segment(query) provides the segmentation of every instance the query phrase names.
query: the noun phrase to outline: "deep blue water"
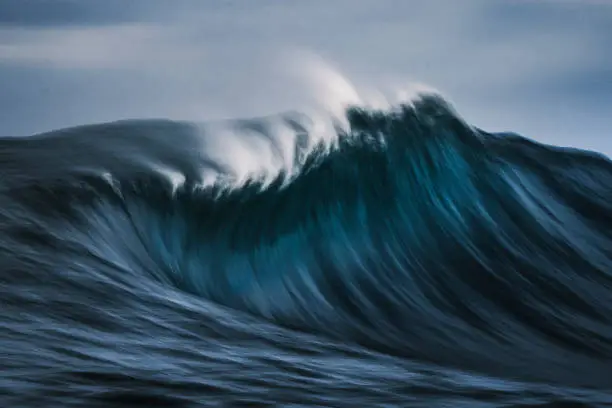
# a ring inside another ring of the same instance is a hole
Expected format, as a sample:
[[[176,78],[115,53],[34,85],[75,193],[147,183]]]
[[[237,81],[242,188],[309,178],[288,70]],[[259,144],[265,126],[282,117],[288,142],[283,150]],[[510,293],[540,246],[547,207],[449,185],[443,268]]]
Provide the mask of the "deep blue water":
[[[230,122],[235,134],[265,142],[279,157],[287,154],[267,124],[273,119],[293,132],[291,161],[270,179],[235,182],[228,166],[211,153],[198,124],[164,121],[128,121],[71,128],[25,138],[0,138],[0,407],[237,407],[241,406],[342,407],[612,407],[612,162],[596,153],[543,145],[514,134],[491,134],[468,125],[440,97],[430,96],[385,112],[354,108],[347,110],[348,127],[337,126],[331,145],[315,145],[299,115]],[[245,160],[228,150],[224,154],[238,165]],[[217,178],[206,185],[206,174]]]

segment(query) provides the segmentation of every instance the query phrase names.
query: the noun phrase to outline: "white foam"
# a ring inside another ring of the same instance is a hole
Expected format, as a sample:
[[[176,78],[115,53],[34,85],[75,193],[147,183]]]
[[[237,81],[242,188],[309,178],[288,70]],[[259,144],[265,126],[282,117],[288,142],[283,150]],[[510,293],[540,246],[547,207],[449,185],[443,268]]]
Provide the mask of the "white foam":
[[[232,121],[203,125],[203,150],[206,157],[215,161],[229,170],[230,174],[211,173],[209,169],[203,170],[202,187],[216,184],[229,189],[239,188],[249,181],[258,180],[264,188],[283,174],[287,183],[299,172],[305,159],[315,151],[324,153],[338,146],[338,127],[347,133],[349,125],[346,116],[347,107],[355,106],[371,109],[389,110],[401,104],[410,104],[425,93],[438,93],[431,88],[421,84],[410,83],[401,86],[398,80],[388,85],[389,92],[383,88],[356,84],[321,57],[313,53],[292,51],[281,58],[279,64],[290,74],[294,83],[290,88],[299,94],[294,99],[300,100],[299,105],[292,107],[304,114],[298,122],[308,135],[302,156],[295,157],[296,145],[300,136],[281,115],[262,119],[259,123],[266,128],[266,135],[257,134],[239,127]]]
[[[159,173],[165,176],[172,185],[172,194],[175,194],[177,190],[185,184],[186,180],[186,176],[177,170],[169,168],[164,166],[159,165],[155,166],[154,170]]]

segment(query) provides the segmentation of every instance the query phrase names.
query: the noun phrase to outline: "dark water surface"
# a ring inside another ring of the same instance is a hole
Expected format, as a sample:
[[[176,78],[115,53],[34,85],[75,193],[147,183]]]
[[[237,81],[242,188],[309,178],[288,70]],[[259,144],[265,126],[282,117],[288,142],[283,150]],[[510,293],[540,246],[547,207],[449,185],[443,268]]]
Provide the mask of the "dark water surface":
[[[599,154],[542,145],[513,134],[490,134],[467,125],[439,97],[426,97],[418,102],[386,112],[351,109],[346,113],[350,126],[339,132],[337,145],[330,149],[308,147],[308,128],[287,115],[276,118],[296,135],[291,170],[264,185],[256,181],[226,189],[222,182],[202,187],[203,174],[225,174],[228,170],[208,152],[196,124],[162,121],[130,121],[73,128],[25,138],[0,138],[0,407],[219,407],[264,406],[313,407],[612,407],[612,162]],[[265,140],[274,148],[276,142],[264,120],[235,121],[234,130]]]

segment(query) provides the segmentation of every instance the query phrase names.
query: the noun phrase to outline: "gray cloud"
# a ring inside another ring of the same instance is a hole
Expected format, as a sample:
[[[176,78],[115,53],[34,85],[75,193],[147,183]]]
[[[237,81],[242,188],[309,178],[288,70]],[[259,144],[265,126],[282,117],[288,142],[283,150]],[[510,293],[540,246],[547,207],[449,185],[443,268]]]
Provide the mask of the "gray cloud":
[[[128,1],[114,0],[95,1],[81,0],[0,0],[0,26],[11,27],[33,27],[70,26],[80,26],[122,23],[147,20],[154,17],[157,7],[151,7],[155,1],[132,0]]]

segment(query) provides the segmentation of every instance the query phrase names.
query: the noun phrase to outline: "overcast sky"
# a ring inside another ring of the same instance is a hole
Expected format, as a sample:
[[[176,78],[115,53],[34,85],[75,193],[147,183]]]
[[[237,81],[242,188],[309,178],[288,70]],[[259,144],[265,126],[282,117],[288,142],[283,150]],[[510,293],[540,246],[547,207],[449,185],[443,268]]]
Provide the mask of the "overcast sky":
[[[200,120],[270,114],[279,111],[300,109],[315,88],[318,94],[338,92],[328,80],[301,78],[298,55],[316,55],[361,89],[424,83],[444,93],[468,121],[489,131],[511,130],[545,142],[596,149],[612,156],[612,0],[215,0],[0,0],[0,135],[12,136],[26,135],[65,126],[129,118],[167,118]]]

